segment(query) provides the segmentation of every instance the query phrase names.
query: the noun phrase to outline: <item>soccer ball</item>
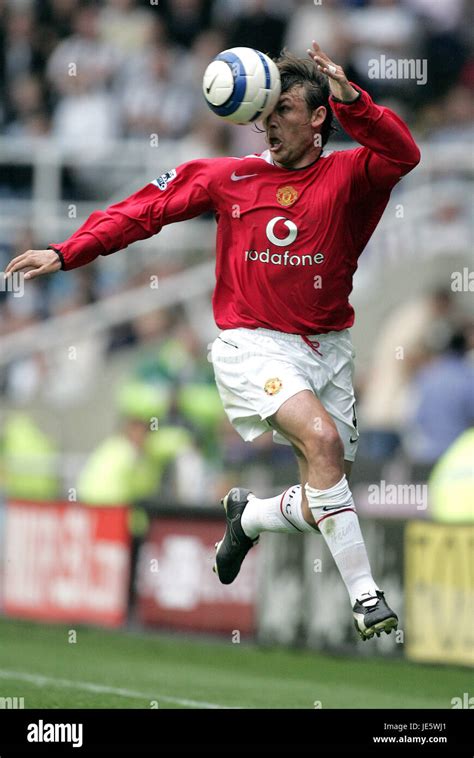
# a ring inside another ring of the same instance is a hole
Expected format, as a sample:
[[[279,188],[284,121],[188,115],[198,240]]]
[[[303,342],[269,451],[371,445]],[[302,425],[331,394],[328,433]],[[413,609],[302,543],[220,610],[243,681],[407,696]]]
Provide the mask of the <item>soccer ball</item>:
[[[244,47],[236,47],[222,52],[208,65],[203,78],[203,93],[208,105],[215,114],[236,124],[246,124],[266,118],[274,108],[280,96],[281,86],[279,70],[274,62],[265,54],[255,49]]]

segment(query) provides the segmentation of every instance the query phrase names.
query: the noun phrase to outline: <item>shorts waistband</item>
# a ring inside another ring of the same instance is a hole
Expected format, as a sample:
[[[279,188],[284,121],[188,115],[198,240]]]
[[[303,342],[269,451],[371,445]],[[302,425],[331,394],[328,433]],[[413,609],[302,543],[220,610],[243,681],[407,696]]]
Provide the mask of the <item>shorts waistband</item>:
[[[340,335],[347,334],[349,330],[347,329],[336,331],[329,331],[331,332],[317,334],[317,333],[305,335],[288,333],[275,330],[271,330],[263,327],[257,327],[259,328],[247,330],[250,332],[254,332],[263,336],[268,336],[275,337],[282,340],[290,342],[298,342],[305,338],[311,340],[323,341],[326,339],[334,338],[335,335]]]

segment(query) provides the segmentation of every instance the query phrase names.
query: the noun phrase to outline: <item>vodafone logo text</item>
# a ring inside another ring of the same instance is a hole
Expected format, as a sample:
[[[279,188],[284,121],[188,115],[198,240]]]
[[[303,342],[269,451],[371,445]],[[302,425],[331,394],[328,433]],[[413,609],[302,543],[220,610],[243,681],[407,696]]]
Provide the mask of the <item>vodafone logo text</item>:
[[[325,259],[324,253],[291,254],[291,251],[287,249],[285,252],[271,252],[270,248],[266,248],[264,251],[259,251],[252,249],[245,251],[245,261],[258,261],[262,263],[269,263],[275,265],[306,266],[317,265],[323,263]],[[268,240],[274,245],[281,248],[292,244],[296,240],[298,233],[298,228],[294,222],[282,216],[278,216],[270,220],[266,227],[266,235]],[[284,224],[287,230],[286,235],[281,236],[281,228]],[[275,228],[279,222],[283,222],[277,235]]]

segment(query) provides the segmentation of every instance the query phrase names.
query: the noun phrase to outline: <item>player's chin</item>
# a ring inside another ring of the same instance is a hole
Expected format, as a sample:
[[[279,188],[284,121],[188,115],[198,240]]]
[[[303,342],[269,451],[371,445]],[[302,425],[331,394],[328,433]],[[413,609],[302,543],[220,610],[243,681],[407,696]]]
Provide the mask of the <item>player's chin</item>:
[[[273,160],[280,166],[284,168],[293,168],[295,160],[293,153],[289,150],[283,147],[280,148],[275,150],[271,150],[271,155]]]
[[[274,156],[280,156],[285,153],[284,152],[284,146],[282,142],[278,141],[272,140],[269,145],[270,153]]]

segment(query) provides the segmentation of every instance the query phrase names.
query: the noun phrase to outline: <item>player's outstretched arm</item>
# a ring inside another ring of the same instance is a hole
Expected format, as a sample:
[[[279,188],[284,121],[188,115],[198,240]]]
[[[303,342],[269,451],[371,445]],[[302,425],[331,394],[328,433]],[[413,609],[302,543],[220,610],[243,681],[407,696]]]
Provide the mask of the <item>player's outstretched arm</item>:
[[[148,238],[158,233],[164,225],[191,218],[213,209],[216,205],[215,193],[212,188],[214,177],[223,159],[202,159],[185,163],[166,173],[126,199],[109,207],[105,210],[95,211],[70,238],[60,243],[53,242],[47,250],[30,250],[14,258],[6,268],[6,276],[20,271],[27,272],[24,277],[30,279],[62,269],[67,271],[87,264],[100,255],[109,255],[124,249],[134,242]]]
[[[32,279],[45,274],[53,273],[61,269],[61,259],[57,252],[51,249],[44,250],[29,250],[11,260],[8,264],[5,270],[5,276],[6,278],[15,273],[24,272],[24,279]]]

